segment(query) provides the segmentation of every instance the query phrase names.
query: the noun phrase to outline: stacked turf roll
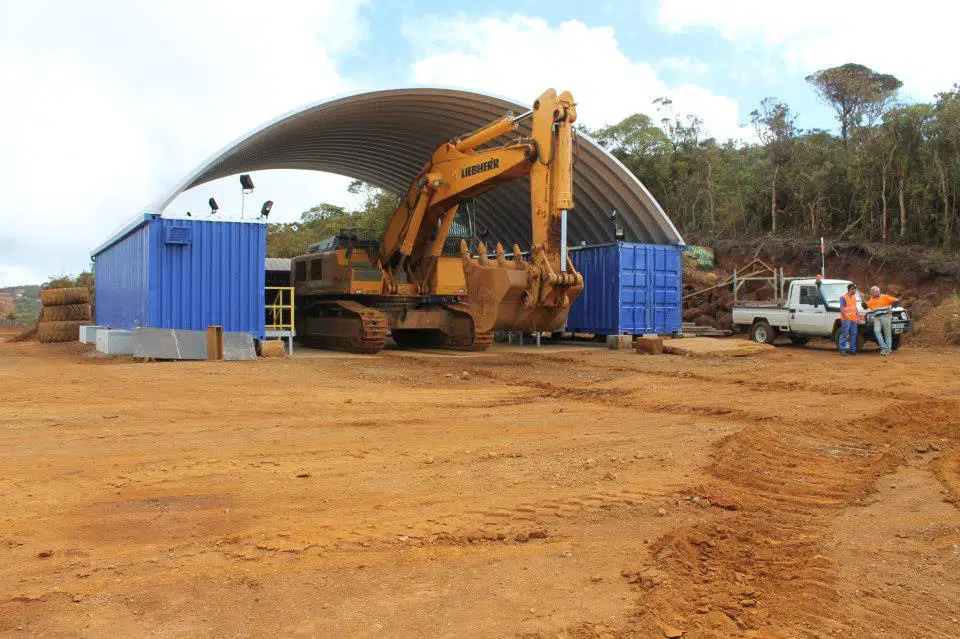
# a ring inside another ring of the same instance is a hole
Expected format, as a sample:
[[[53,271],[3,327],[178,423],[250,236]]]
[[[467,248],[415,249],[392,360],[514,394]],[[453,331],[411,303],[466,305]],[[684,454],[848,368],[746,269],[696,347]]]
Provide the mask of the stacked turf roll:
[[[40,297],[43,306],[37,326],[37,340],[42,343],[47,343],[77,341],[79,337],[79,326],[91,324],[91,310],[89,289],[82,287],[58,288],[41,290]]]

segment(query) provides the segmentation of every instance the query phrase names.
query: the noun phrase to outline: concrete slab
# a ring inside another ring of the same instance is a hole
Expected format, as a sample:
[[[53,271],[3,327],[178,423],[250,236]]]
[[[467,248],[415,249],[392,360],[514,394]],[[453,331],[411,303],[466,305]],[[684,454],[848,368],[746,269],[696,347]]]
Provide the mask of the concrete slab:
[[[85,344],[96,344],[97,340],[97,331],[108,327],[93,325],[79,326],[79,342]]]
[[[184,331],[171,329],[135,328],[133,334],[134,356],[148,358],[168,360],[206,360],[206,333],[201,331]]]
[[[124,330],[100,328],[96,333],[96,350],[106,355],[129,355],[133,353],[133,339],[131,331]]]
[[[626,350],[632,348],[633,344],[633,335],[608,335],[606,341],[607,347],[612,350]]]
[[[166,329],[138,328],[133,331],[133,355],[139,357],[168,360],[205,360],[207,356],[206,341],[206,331]],[[223,332],[224,360],[239,361],[257,360],[252,334],[243,332]]]
[[[231,361],[252,361],[257,359],[256,351],[252,335],[245,332],[223,332],[223,340],[224,360]]]
[[[695,356],[710,357],[738,357],[755,355],[773,350],[774,346],[766,344],[759,344],[751,341],[738,339],[721,339],[702,337],[694,337],[675,340],[665,340],[663,348],[666,353]]]

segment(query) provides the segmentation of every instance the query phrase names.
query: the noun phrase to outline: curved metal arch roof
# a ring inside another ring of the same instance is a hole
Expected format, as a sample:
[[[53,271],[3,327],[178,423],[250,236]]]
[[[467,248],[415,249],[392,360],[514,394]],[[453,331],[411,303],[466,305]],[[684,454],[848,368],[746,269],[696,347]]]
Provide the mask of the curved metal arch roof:
[[[152,212],[162,212],[179,193],[212,180],[244,172],[268,169],[304,169],[334,173],[357,179],[397,193],[403,192],[439,144],[496,120],[506,112],[522,113],[529,108],[495,96],[448,88],[403,88],[360,93],[311,104],[276,118],[236,140],[193,171],[148,209]],[[599,244],[614,240],[609,214],[616,209],[628,241],[662,244],[683,244],[682,237],[652,195],[628,169],[589,137],[577,135],[574,187],[575,209],[570,213],[568,234],[571,244]],[[530,246],[529,178],[523,178],[506,183],[475,199],[476,224],[489,230],[491,240]]]

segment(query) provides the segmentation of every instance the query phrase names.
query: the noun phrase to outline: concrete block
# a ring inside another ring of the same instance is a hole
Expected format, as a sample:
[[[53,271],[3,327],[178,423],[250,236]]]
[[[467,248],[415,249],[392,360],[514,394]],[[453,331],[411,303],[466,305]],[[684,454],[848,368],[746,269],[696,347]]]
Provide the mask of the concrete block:
[[[633,336],[631,335],[607,335],[607,345],[609,349],[616,350],[624,350],[632,348]]]
[[[187,331],[170,329],[136,328],[133,333],[134,356],[154,359],[177,360],[206,360],[206,334],[202,331]]]
[[[661,338],[654,336],[653,337],[643,336],[636,340],[635,345],[635,349],[638,354],[642,354],[659,355],[664,353],[664,346],[663,341]]]
[[[242,332],[223,332],[223,338],[224,360],[237,361],[251,361],[257,359],[255,346],[253,338],[250,333]]]
[[[133,354],[137,357],[170,360],[205,360],[207,356],[206,331],[198,331],[170,329],[136,328],[133,333]],[[223,332],[224,360],[237,360],[248,361],[257,359],[252,334],[243,332]]]
[[[107,355],[128,355],[133,354],[133,338],[132,331],[102,328],[97,331],[96,344],[96,350]]]
[[[79,326],[79,342],[85,344],[97,344],[97,334],[98,330],[106,328],[106,327],[94,325]]]

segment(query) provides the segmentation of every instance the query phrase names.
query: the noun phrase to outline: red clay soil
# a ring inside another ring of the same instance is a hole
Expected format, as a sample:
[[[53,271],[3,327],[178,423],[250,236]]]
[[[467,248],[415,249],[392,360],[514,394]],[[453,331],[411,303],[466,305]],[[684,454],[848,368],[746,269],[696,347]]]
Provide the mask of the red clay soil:
[[[371,358],[320,353],[250,362],[138,363],[90,358],[82,345],[0,344],[0,636],[185,637],[664,637],[683,631],[683,637],[957,637],[960,615],[960,349],[903,348],[888,359],[871,352],[843,359],[827,348],[780,348],[752,358],[714,360],[575,347],[501,348],[486,354],[385,353]]]

